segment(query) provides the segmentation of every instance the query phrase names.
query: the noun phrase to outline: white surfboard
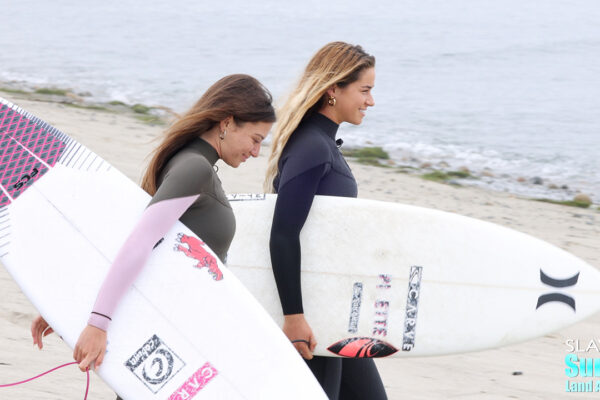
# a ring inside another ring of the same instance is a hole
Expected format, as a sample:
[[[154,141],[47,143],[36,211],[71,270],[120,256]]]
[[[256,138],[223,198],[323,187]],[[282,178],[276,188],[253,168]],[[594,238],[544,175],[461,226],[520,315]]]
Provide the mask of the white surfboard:
[[[481,350],[524,341],[559,329],[588,317],[600,309],[600,272],[580,259],[550,244],[522,233],[490,223],[450,213],[417,207],[371,200],[316,196],[308,218],[301,232],[302,288],[305,315],[318,341],[316,354],[333,356],[364,357],[398,357],[436,355]],[[276,195],[230,195],[230,201],[236,214],[237,232],[228,255],[228,267],[251,291],[279,324],[284,321],[271,268],[268,244]]]
[[[247,399],[322,399],[326,398],[312,374],[279,328],[250,294],[190,230],[179,222],[155,249],[148,264],[119,305],[108,332],[108,348],[104,363],[97,371],[103,380],[125,399]],[[58,334],[72,347],[85,326],[100,286],[113,258],[150,200],[146,193],[91,151],[59,131],[8,102],[0,98],[0,259],[22,290]]]

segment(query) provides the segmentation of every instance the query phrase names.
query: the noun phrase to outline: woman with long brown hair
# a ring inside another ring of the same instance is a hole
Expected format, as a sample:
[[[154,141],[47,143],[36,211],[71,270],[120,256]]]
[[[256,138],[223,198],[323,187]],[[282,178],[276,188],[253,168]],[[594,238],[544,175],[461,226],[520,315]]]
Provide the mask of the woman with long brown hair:
[[[97,368],[101,365],[106,349],[107,330],[112,316],[119,302],[142,269],[156,243],[164,236],[178,219],[196,234],[224,261],[235,231],[235,219],[215,169],[215,163],[219,158],[232,167],[237,167],[249,158],[258,156],[261,142],[265,139],[275,119],[271,93],[252,76],[238,74],[224,77],[211,86],[191,109],[182,116],[168,129],[162,142],[155,151],[143,179],[142,186],[153,197],[133,230],[117,255],[101,287],[87,325],[81,333],[73,354],[81,370],[85,371],[93,363]],[[41,316],[33,321],[31,329],[35,344],[42,347],[42,335],[48,325]]]
[[[335,138],[339,126],[343,121],[357,125],[361,123],[367,109],[375,104],[370,90],[374,87],[375,73],[375,58],[367,53],[360,47],[341,42],[332,42],[320,49],[309,62],[299,83],[278,114],[278,122],[272,141],[272,148],[264,187],[265,191],[278,193],[273,220],[270,240],[271,260],[284,315],[283,330],[303,357],[329,397],[333,399],[361,399],[378,400],[388,398],[373,360],[369,359],[344,359],[329,357],[312,357],[317,341],[303,312],[301,287],[300,232],[308,215],[315,195],[357,197],[357,185],[350,169],[338,148],[341,142]]]

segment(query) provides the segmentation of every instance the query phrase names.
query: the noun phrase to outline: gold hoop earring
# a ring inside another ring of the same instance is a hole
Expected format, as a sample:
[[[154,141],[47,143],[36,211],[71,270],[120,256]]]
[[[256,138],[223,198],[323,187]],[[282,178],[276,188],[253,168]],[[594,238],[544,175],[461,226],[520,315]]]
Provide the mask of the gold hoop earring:
[[[225,129],[224,131],[219,134],[219,136],[220,140],[224,140],[227,132]]]
[[[335,106],[336,102],[336,98],[332,96],[329,96],[328,100],[328,104],[331,106]]]

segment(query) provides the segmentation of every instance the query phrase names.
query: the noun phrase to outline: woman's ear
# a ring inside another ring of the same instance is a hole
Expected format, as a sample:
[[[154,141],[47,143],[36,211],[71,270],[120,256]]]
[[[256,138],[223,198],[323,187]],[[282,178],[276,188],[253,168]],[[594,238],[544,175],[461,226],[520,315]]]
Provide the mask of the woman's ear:
[[[328,90],[327,88],[327,92],[326,92],[329,97],[335,97],[337,93],[338,95],[339,87],[336,85],[332,85]]]
[[[233,118],[234,117],[230,116],[220,121],[219,125],[220,129],[220,132],[226,131],[230,126],[233,119]]]

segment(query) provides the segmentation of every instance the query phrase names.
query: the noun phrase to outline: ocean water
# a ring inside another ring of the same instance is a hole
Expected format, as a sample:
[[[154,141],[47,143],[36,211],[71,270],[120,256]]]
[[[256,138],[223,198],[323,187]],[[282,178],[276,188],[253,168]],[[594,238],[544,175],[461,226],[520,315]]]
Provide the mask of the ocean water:
[[[289,2],[271,0],[212,2],[174,0],[169,2],[129,0],[114,2],[87,2],[72,0],[0,0],[0,81],[15,82],[24,86],[57,86],[91,94],[94,99],[167,106],[179,111],[185,110],[209,85],[226,74],[242,72],[254,75],[272,91],[276,99],[282,99],[292,87],[311,55],[322,45],[336,39],[358,44],[377,57],[375,103],[360,126],[342,126],[339,134],[347,146],[382,145],[397,163],[418,166],[427,163],[453,170],[465,166],[478,175],[484,170],[493,176],[472,180],[471,184],[529,196],[569,199],[578,191],[589,194],[596,203],[600,202],[600,4],[595,0],[498,1],[464,0],[380,1],[370,4],[340,0]],[[544,185],[528,184],[533,177],[543,178]],[[551,188],[547,185],[568,186],[568,190]]]

